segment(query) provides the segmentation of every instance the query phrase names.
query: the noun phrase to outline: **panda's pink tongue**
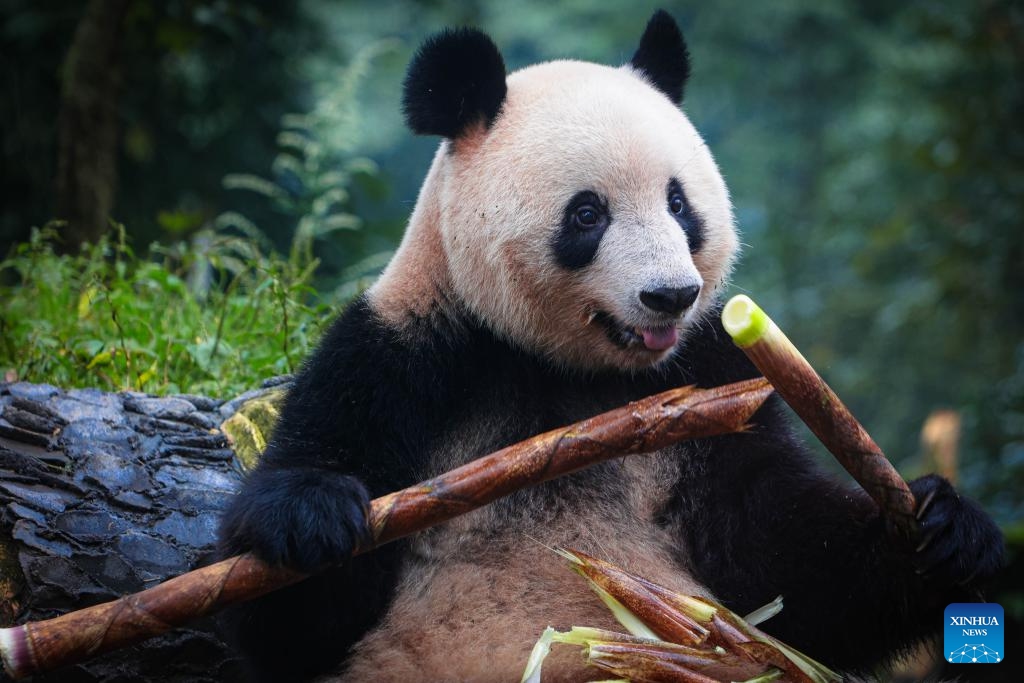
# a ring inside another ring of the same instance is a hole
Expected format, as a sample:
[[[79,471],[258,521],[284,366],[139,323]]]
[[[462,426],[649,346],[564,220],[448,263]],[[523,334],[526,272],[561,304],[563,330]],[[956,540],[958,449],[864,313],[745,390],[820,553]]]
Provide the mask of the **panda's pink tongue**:
[[[665,327],[667,328],[644,329],[637,330],[642,335],[644,343],[647,349],[658,351],[663,351],[668,349],[674,347],[678,340],[678,334],[675,327]]]

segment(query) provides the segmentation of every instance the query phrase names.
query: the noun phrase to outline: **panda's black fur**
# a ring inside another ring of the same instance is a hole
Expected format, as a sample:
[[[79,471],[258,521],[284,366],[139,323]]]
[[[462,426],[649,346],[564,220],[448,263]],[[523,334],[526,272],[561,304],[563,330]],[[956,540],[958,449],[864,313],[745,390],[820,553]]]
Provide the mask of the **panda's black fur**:
[[[383,619],[398,592],[422,592],[444,561],[430,555],[430,542],[459,543],[464,536],[479,550],[494,536],[494,558],[485,553],[464,560],[481,568],[504,562],[510,552],[547,557],[549,551],[529,541],[531,526],[568,518],[596,501],[616,510],[632,492],[620,487],[624,464],[617,460],[497,502],[479,524],[453,539],[441,527],[420,546],[403,540],[353,559],[346,559],[364,532],[367,501],[439,473],[432,457],[467,426],[478,424],[463,461],[667,388],[690,384],[709,388],[758,374],[721,328],[714,308],[691,328],[670,359],[647,369],[573,371],[497,332],[443,288],[426,310],[407,311],[399,327],[364,295],[340,315],[295,379],[268,449],[222,521],[221,548],[227,554],[251,550],[270,562],[309,571],[343,563],[311,579],[234,610],[228,617],[235,643],[245,653],[253,680],[298,681],[339,668],[364,634],[395,625]],[[763,628],[833,667],[862,672],[939,630],[945,604],[978,598],[979,587],[1001,565],[1002,539],[991,519],[939,477],[927,476],[910,485],[922,507],[920,536],[907,548],[893,541],[884,521],[864,493],[821,472],[795,437],[778,400],[773,399],[756,415],[750,432],[687,444],[674,453],[675,477],[650,524],[677,540],[667,551],[683,573],[690,573],[730,608],[742,614],[783,595],[785,608]],[[500,119],[505,75],[475,31],[458,31],[439,38],[419,55],[409,74],[427,74],[450,93],[485,93],[453,108],[407,95],[417,84],[407,80],[406,114],[414,127],[456,139],[466,126]],[[678,100],[690,67],[672,18],[656,14],[634,60],[653,84]],[[474,50],[483,50],[483,67],[446,78],[430,55],[448,46],[462,63],[474,63]],[[484,643],[503,641],[508,633],[487,631],[489,621],[463,604],[464,614],[445,614],[443,624],[480,618]],[[460,662],[489,656],[486,647],[454,655],[465,643],[451,642],[449,680],[460,680]],[[496,596],[496,605],[514,605],[521,595]],[[444,634],[424,624],[425,636],[444,643]],[[522,624],[535,637],[548,624]],[[378,664],[377,677],[391,680],[387,664]],[[510,672],[496,669],[491,680],[506,680]],[[523,542],[511,550],[505,541],[519,537]],[[580,581],[566,569],[565,585]],[[422,680],[437,680],[426,668]]]
[[[653,85],[664,93],[674,102],[679,102],[683,99],[684,86],[690,75],[690,62],[688,49],[677,25],[670,15],[663,10],[659,10],[653,15],[646,28],[639,45],[630,62],[649,77]]]
[[[419,135],[436,135],[453,138],[468,125],[481,119],[489,125],[497,116],[506,94],[504,59],[487,36],[475,30],[459,29],[444,32],[427,40],[414,59],[405,80],[403,108],[410,129]],[[430,59],[423,59],[423,55],[430,55]]]

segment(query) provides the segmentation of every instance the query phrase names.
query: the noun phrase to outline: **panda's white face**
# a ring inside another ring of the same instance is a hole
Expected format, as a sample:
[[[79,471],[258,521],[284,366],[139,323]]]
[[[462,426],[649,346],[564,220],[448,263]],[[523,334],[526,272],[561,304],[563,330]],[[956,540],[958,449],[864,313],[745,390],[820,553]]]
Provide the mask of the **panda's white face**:
[[[439,227],[454,292],[483,321],[511,341],[572,368],[643,368],[665,360],[709,306],[728,275],[738,246],[726,187],[708,149],[680,109],[629,66],[615,68],[580,62],[560,61],[541,64],[510,74],[500,114],[488,129],[482,123],[455,140],[445,142],[434,161],[429,191],[438,195]]]

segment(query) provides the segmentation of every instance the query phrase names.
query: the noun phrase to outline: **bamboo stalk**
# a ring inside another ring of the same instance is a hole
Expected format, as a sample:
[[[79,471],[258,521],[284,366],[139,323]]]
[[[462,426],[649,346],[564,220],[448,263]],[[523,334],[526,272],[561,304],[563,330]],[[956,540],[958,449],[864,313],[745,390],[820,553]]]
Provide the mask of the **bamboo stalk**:
[[[656,451],[680,441],[740,431],[773,389],[761,378],[711,389],[679,388],[652,396],[569,426],[550,431],[483,457],[440,476],[372,501],[368,519],[373,541],[355,552],[360,553],[468,512],[519,489],[553,479],[615,457]],[[250,555],[240,555],[172,579],[152,588],[114,601],[78,610],[52,619],[0,629],[0,656],[9,675],[16,679],[63,666],[155,636],[194,619],[300,581],[305,576],[289,570],[269,566]]]
[[[866,491],[904,536],[909,537],[916,528],[915,512],[916,502],[907,484],[864,428],[787,337],[757,304],[745,295],[737,295],[728,302],[722,312],[723,325],[734,341],[746,354],[792,408],[843,466]]]

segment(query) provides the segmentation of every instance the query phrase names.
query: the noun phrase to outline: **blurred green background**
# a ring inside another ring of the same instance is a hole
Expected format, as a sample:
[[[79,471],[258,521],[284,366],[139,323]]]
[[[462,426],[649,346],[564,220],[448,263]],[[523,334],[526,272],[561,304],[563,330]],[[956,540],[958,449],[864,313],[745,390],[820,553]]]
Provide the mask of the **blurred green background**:
[[[1024,5],[1004,0],[948,2],[831,1],[606,3],[593,0],[494,2],[250,2],[226,0],[1,0],[0,121],[3,131],[0,254],[5,256],[0,368],[21,379],[102,384],[111,377],[88,372],[132,351],[124,329],[69,343],[70,327],[42,325],[43,313],[86,322],[98,290],[109,306],[129,305],[143,282],[220,314],[181,354],[220,383],[222,368],[209,363],[230,348],[238,366],[256,367],[246,338],[231,339],[245,305],[256,311],[266,290],[270,315],[293,312],[280,339],[290,360],[275,365],[268,350],[258,372],[288,371],[314,339],[326,312],[366,285],[397,243],[437,140],[415,138],[403,129],[398,102],[404,67],[422,37],[447,25],[473,24],[492,34],[511,70],[543,59],[570,57],[617,64],[628,60],[651,10],[663,5],[679,19],[692,51],[693,72],[683,106],[715,153],[733,196],[745,250],[733,286],[756,297],[779,322],[909,476],[926,468],[919,434],[928,415],[941,407],[955,410],[962,424],[956,469],[963,489],[980,498],[1015,539],[1024,533]],[[143,321],[135,357],[148,353],[127,384],[137,389],[226,389],[235,385],[175,380],[170,355],[156,352],[161,330]],[[45,359],[26,360],[40,343],[66,360],[67,374],[47,375]],[[73,261],[81,243],[112,234],[99,251]],[[255,338],[275,326],[254,315],[246,320]],[[29,231],[58,217],[56,239]],[[137,259],[129,270],[102,270],[121,259]],[[147,313],[161,318],[164,303]]]

